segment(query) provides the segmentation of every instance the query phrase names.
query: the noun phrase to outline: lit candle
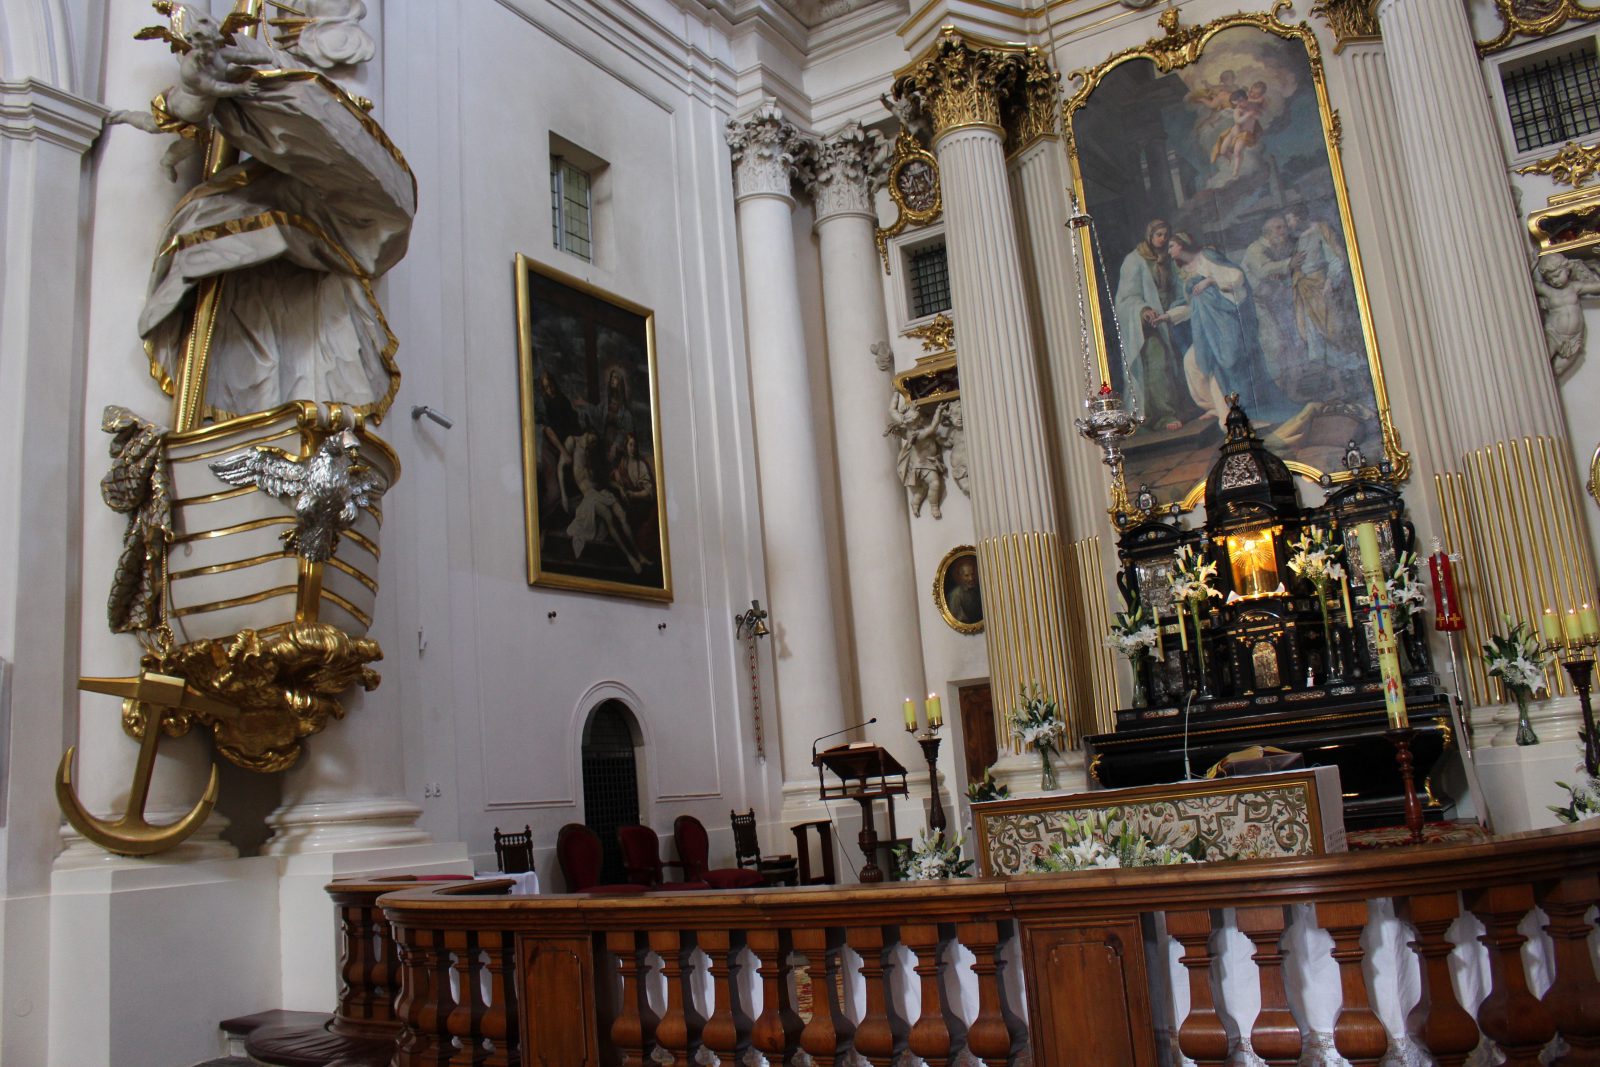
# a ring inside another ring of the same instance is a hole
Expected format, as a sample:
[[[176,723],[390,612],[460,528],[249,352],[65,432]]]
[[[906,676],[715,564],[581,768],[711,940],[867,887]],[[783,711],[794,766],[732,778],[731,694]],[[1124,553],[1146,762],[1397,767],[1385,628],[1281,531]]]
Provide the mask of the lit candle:
[[[927,719],[930,728],[935,730],[942,726],[942,700],[936,693],[929,693],[926,706]]]
[[[1600,637],[1600,618],[1597,618],[1597,610],[1589,603],[1583,603],[1579,613],[1581,634],[1586,638]]]
[[[1576,609],[1569,608],[1563,619],[1564,636],[1568,642],[1576,642],[1581,641],[1582,635],[1581,621]]]
[[[1341,594],[1347,629],[1353,629],[1353,616],[1349,591],[1347,575],[1341,574],[1340,580]]]
[[[908,697],[904,700],[903,712],[904,710],[905,728],[908,732],[914,732],[917,728],[917,715],[915,703],[912,698]]]
[[[1541,621],[1541,631],[1544,638],[1551,643],[1558,643],[1562,638],[1562,629],[1560,617],[1549,607],[1544,609]]]
[[[1366,573],[1381,572],[1382,564],[1376,525],[1370,522],[1360,524],[1357,528],[1358,546],[1363,568]]]

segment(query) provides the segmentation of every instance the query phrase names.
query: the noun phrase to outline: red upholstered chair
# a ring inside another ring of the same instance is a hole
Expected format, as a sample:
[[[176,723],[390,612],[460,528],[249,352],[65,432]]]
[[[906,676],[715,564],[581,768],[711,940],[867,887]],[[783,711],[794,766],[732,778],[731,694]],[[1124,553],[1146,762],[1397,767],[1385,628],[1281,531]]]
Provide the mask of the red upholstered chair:
[[[662,861],[659,854],[659,837],[653,829],[639,825],[623,825],[616,831],[630,882],[653,890],[668,891],[702,890],[712,888],[708,882],[700,880],[690,880],[667,882],[663,880],[663,866],[683,867],[682,862]]]
[[[563,826],[558,835],[557,858],[568,892],[627,894],[643,893],[646,887],[625,883],[599,884],[603,851],[600,839],[590,828],[582,824],[573,823]]]
[[[674,837],[678,855],[681,861],[686,879],[703,881],[716,889],[759,887],[765,885],[765,879],[758,871],[739,868],[708,869],[709,838],[703,825],[695,816],[685,814],[678,817],[674,823]]]

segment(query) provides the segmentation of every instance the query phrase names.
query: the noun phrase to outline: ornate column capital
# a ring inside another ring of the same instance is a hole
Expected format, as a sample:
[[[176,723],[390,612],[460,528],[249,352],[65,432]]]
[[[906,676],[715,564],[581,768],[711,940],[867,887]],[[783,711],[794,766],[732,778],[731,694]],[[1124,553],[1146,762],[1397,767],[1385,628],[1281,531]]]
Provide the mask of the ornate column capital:
[[[791,184],[814,147],[814,142],[788,121],[776,103],[766,102],[745,116],[729,120],[726,129],[726,139],[732,151],[736,200],[759,195],[791,196]]]
[[[1054,136],[1059,132],[1061,109],[1060,74],[1053,69],[1047,56],[1041,49],[1031,46],[1021,55],[1017,92],[1009,111],[1007,127],[1011,140],[1010,151],[1019,151],[1044,138]]]
[[[1022,75],[1028,50],[1017,48],[997,48],[971,42],[952,26],[946,26],[924,56],[896,76],[892,94],[899,99],[915,98],[932,118],[935,139],[961,127],[980,126],[1002,130],[1002,104],[1013,91]]]
[[[873,214],[872,195],[886,180],[889,145],[877,131],[864,128],[859,122],[852,121],[839,130],[817,142],[809,165],[803,168],[802,178],[807,191],[814,200],[816,216],[819,222],[841,214]]]

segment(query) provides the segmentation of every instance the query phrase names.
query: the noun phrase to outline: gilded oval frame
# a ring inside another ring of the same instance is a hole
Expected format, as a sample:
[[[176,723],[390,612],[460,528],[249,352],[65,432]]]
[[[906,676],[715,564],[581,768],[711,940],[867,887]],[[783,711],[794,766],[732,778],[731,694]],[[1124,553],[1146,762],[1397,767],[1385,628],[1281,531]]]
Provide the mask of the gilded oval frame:
[[[1331,108],[1320,46],[1309,23],[1284,23],[1280,14],[1293,7],[1289,0],[1277,0],[1267,13],[1235,13],[1196,27],[1181,27],[1176,7],[1163,13],[1159,21],[1165,35],[1116,53],[1096,66],[1074,70],[1068,77],[1078,85],[1062,104],[1062,128],[1074,193],[1079,204],[1092,214],[1095,206],[1087,202],[1073,120],[1111,70],[1137,60],[1152,62],[1163,75],[1198,62],[1207,44],[1220,33],[1237,28],[1253,28],[1282,39],[1298,41],[1304,47],[1340,220],[1348,251],[1349,269],[1377,414],[1377,431],[1390,469],[1386,477],[1396,483],[1408,480],[1412,463],[1394,424],[1341,157],[1342,128],[1338,114]],[[1111,381],[1107,322],[1099,299],[1087,300],[1102,380]],[[1356,471],[1323,469],[1285,457],[1291,471],[1311,481],[1344,482],[1374,473],[1371,467]],[[1077,232],[1088,292],[1097,294],[1101,288],[1090,231],[1085,226]],[[1203,477],[1175,501],[1160,501],[1156,510],[1165,510],[1174,502],[1184,511],[1192,510],[1204,497]],[[1109,513],[1129,512],[1127,483],[1113,485]]]
[[[956,546],[946,553],[936,568],[932,589],[934,602],[940,616],[948,626],[960,633],[969,635],[982,633],[985,628],[984,618],[980,617],[975,623],[958,618],[952,610],[945,592],[946,580],[950,571],[958,561],[971,558],[978,582],[977,586],[981,599],[982,587],[982,576],[975,545],[963,544]]]

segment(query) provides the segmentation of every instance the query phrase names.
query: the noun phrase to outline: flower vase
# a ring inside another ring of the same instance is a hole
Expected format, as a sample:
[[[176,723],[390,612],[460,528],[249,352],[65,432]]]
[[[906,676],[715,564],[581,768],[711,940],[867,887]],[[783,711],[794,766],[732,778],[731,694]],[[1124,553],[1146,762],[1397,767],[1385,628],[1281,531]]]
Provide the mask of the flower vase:
[[[1327,604],[1325,587],[1321,582],[1315,586],[1321,614],[1321,619],[1324,638],[1324,649],[1326,658],[1324,682],[1331,683],[1340,680],[1340,672],[1336,664],[1336,650],[1333,640]]]
[[[1053,765],[1051,749],[1047,746],[1038,749],[1042,761],[1040,789],[1047,792],[1058,790],[1057,774]]]
[[[1143,709],[1148,707],[1148,693],[1146,681],[1146,665],[1148,661],[1148,655],[1136,655],[1130,658],[1133,681],[1132,708]]]
[[[1202,697],[1209,698],[1208,676],[1202,630],[1200,600],[1194,599],[1189,601],[1190,612],[1193,622],[1198,669],[1197,690]]]
[[[1528,706],[1530,694],[1526,687],[1516,686],[1510,687],[1518,707],[1518,721],[1516,735],[1516,743],[1520,746],[1538,745],[1540,741],[1531,723]]]

